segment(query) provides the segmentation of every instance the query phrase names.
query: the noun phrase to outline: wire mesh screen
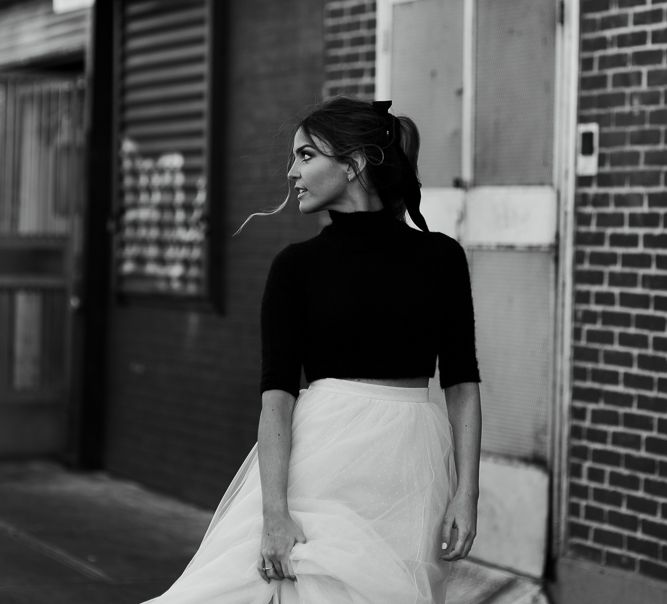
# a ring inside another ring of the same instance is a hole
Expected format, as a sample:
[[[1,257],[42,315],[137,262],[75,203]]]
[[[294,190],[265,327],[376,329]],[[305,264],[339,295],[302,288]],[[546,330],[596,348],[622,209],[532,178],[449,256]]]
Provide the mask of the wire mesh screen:
[[[552,385],[554,305],[553,284],[555,277],[553,252],[529,250],[497,250],[471,249],[469,253],[472,285],[475,304],[477,347],[482,378],[483,418],[483,451],[533,461],[546,461],[548,448],[548,415],[551,403]]]

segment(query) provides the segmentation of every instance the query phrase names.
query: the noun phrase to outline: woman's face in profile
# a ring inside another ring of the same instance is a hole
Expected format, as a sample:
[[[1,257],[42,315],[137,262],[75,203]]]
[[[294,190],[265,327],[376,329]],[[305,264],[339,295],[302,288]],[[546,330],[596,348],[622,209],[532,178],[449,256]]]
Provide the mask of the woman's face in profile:
[[[293,183],[299,205],[299,210],[303,213],[311,213],[323,210],[338,209],[343,207],[349,183],[348,178],[348,165],[330,157],[331,149],[326,142],[316,137],[310,138],[300,127],[295,135],[293,145],[293,162],[287,176]]]

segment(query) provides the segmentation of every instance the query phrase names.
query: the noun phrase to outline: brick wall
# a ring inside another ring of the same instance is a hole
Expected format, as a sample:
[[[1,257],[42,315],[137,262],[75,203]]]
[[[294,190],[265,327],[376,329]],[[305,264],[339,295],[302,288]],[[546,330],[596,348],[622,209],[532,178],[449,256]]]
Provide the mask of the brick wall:
[[[340,95],[353,96],[369,100],[374,98],[375,84],[376,4],[375,0],[326,0],[324,22],[325,58],[324,98]]]
[[[190,501],[214,507],[255,440],[261,402],[259,392],[260,364],[259,311],[266,274],[272,258],[285,244],[312,236],[318,229],[316,217],[303,217],[294,203],[275,216],[253,218],[237,238],[230,237],[250,213],[280,204],[286,192],[286,164],[292,127],[304,106],[320,101],[322,88],[322,6],[310,1],[307,7],[299,0],[241,0],[231,3],[228,133],[220,168],[228,175],[224,200],[212,200],[224,204],[225,239],[215,243],[225,247],[224,287],[225,315],[131,304],[113,307],[109,328],[109,383],[106,454],[106,466],[110,471]]]
[[[579,122],[597,122],[600,127],[600,169],[597,177],[578,177],[576,201],[573,399],[571,421],[568,542],[570,551],[604,565],[620,568],[663,579],[667,576],[667,249],[667,108],[667,25],[667,2],[660,0],[583,0],[581,4],[581,55]]]

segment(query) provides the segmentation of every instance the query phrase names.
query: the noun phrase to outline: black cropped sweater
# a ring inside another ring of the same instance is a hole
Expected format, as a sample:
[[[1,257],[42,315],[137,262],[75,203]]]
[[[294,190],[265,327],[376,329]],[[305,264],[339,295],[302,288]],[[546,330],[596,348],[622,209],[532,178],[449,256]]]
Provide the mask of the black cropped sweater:
[[[260,392],[277,388],[298,397],[302,366],[308,382],[323,378],[398,378],[434,376],[437,356],[440,384],[444,388],[460,382],[480,382],[475,344],[474,315],[468,267],[464,250],[457,241],[442,233],[423,233],[396,219],[387,210],[346,213],[329,211],[332,222],[313,238],[289,245],[276,256],[270,268],[261,306],[262,367]]]

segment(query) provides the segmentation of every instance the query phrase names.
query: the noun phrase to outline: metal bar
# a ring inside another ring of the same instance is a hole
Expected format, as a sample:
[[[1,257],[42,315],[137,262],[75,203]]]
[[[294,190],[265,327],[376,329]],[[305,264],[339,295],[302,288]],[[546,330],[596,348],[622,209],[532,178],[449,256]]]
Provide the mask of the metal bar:
[[[475,131],[474,117],[475,113],[475,67],[476,24],[475,0],[464,0],[463,29],[463,69],[462,74],[463,84],[462,107],[461,165],[461,176],[465,188],[472,186],[474,177]]]

